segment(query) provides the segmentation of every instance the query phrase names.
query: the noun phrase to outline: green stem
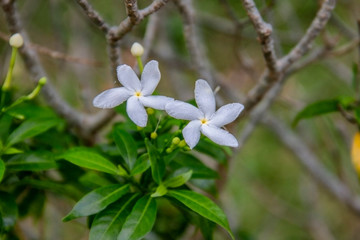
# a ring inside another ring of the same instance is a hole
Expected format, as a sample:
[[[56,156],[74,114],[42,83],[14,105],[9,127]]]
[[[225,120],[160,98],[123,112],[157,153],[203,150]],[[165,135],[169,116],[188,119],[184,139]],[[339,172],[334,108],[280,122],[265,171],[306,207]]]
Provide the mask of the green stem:
[[[138,56],[136,57],[139,69],[140,73],[140,76],[142,74],[143,70],[143,64],[140,56]]]
[[[3,85],[1,89],[2,93],[1,99],[0,102],[0,106],[3,106],[5,103],[5,98],[6,94],[9,90],[11,85],[12,75],[13,70],[15,63],[17,52],[17,48],[13,47],[9,66],[7,74]]]

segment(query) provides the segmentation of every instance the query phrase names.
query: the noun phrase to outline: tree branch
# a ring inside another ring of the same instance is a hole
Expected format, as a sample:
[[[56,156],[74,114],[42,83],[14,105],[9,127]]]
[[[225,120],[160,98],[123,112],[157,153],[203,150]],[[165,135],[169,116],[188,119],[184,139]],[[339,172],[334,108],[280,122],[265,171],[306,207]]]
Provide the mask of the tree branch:
[[[105,33],[107,33],[110,29],[109,25],[105,22],[105,20],[101,17],[99,13],[93,9],[93,8],[87,0],[76,0],[76,1],[81,8],[83,9],[85,13],[88,17],[99,29]]]
[[[331,16],[333,9],[335,8],[336,0],[324,0],[319,11],[318,12],[315,18],[312,22],[310,26],[307,30],[306,33],[297,44],[290,52],[290,53],[285,56],[281,59],[279,64],[281,69],[284,71],[289,67],[296,61],[306,54],[309,50],[313,41],[320,33],[325,27]]]
[[[272,28],[271,24],[265,22],[262,18],[259,11],[256,6],[253,0],[243,0],[243,4],[250,19],[253,24],[256,31],[258,35],[260,42],[262,46],[262,50],[267,67],[269,71],[270,78],[275,78],[278,74],[279,70],[277,62],[277,57],[275,52],[274,43],[272,36]]]

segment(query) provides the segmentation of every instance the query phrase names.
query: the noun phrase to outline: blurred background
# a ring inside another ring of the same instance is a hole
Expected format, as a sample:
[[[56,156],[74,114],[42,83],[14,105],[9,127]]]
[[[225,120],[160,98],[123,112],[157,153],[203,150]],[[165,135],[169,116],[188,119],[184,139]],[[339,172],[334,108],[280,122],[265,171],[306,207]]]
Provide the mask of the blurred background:
[[[251,118],[246,115],[228,129],[241,140],[242,146],[236,150],[218,184],[218,198],[229,219],[231,227],[241,239],[360,239],[360,220],[358,216],[324,189],[299,162],[299,156],[292,151],[280,137],[273,125],[260,122],[245,140],[244,131],[251,122]],[[343,0],[338,2],[331,18],[325,29],[315,41],[309,55],[320,49],[328,49],[321,55],[288,76],[284,87],[267,112],[277,120],[314,154],[324,167],[348,186],[355,195],[359,193],[359,181],[351,163],[350,149],[353,135],[358,131],[356,125],[350,124],[338,113],[300,121],[296,128],[291,128],[291,123],[298,112],[312,102],[344,96],[358,96],[352,84],[353,67],[359,60],[358,45],[354,44],[347,50],[341,49],[359,38],[357,22],[360,17],[360,4],[358,0]],[[25,28],[38,53],[49,78],[65,101],[82,112],[93,113],[99,111],[92,106],[92,99],[100,92],[118,84],[113,76],[104,34],[92,24],[75,1],[44,0],[30,1],[18,0],[18,8]],[[265,69],[265,64],[256,32],[249,21],[241,2],[237,0],[196,0],[194,4],[194,19],[204,63],[209,64],[212,74],[223,87],[219,91],[223,103],[232,102],[233,98],[223,89],[229,88],[241,100],[259,80]],[[184,21],[177,7],[171,1],[156,13],[154,38],[149,49],[149,57],[144,62],[153,59],[159,61],[162,78],[157,90],[162,94],[184,100],[192,99],[194,82],[200,77],[192,62],[184,34]],[[277,56],[284,56],[299,41],[314,18],[322,1],[311,0],[297,1],[257,0],[256,3],[265,21],[272,24]],[[28,239],[87,239],[88,232],[85,220],[62,223],[61,219],[75,202],[47,192],[48,203],[44,211],[44,219],[35,221],[31,218],[25,218],[19,223]],[[123,1],[116,0],[92,1],[91,4],[110,25],[117,25],[127,16]],[[149,23],[148,16],[120,41],[122,63],[135,66],[136,62],[129,49],[134,41],[142,43]],[[11,53],[7,40],[10,35],[2,10],[0,13],[0,80],[5,78]],[[26,93],[35,86],[20,56],[14,70],[14,85],[19,95]],[[138,0],[139,8],[143,8],[150,4],[150,0]],[[109,128],[105,127],[98,135],[100,140]],[[214,239],[222,239],[223,234],[219,233]]]

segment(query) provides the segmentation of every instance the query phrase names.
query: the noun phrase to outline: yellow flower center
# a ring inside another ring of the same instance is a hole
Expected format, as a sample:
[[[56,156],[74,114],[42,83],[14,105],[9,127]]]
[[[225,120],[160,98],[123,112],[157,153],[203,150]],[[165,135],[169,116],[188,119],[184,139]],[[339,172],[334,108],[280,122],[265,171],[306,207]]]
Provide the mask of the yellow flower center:
[[[200,120],[201,122],[201,124],[207,124],[208,120],[204,118]]]
[[[140,91],[136,91],[138,92],[135,92],[134,96],[138,97],[142,96],[142,93]]]

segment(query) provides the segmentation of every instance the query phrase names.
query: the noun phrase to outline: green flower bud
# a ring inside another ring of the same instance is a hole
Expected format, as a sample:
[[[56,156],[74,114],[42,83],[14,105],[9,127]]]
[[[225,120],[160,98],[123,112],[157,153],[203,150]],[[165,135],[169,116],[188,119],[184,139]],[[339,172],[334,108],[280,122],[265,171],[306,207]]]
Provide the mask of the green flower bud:
[[[150,108],[147,108],[146,110],[148,115],[151,115],[155,113],[154,109]]]
[[[183,147],[187,146],[186,142],[184,141],[186,140],[181,140],[179,143],[179,147],[183,148]]]
[[[152,140],[153,139],[156,139],[158,135],[157,134],[156,132],[152,132],[150,136]]]
[[[180,143],[180,138],[178,137],[174,137],[172,140],[172,144],[176,145]]]

